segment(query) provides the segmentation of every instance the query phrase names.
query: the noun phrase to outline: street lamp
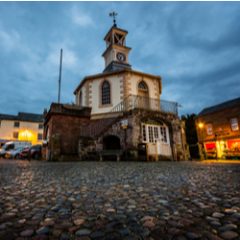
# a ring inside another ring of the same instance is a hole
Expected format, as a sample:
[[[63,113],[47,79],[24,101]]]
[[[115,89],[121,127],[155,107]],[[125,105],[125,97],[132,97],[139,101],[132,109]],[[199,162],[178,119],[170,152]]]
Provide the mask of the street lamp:
[[[124,143],[125,147],[124,145],[125,149],[125,155],[124,153],[126,159],[127,157],[127,133],[128,123],[128,119],[125,119],[121,120],[121,127],[124,131]]]
[[[201,130],[204,126],[205,125],[201,122],[200,123],[199,121],[198,126]]]
[[[199,132],[199,138],[200,152],[200,159],[203,160],[203,145],[204,147],[203,142],[203,132],[204,124],[203,122],[199,122],[198,124]]]

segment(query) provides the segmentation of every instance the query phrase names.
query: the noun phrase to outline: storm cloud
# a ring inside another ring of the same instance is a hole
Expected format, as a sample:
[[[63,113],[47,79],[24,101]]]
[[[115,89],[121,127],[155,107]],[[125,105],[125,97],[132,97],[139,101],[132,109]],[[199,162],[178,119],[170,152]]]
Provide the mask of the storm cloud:
[[[111,26],[112,22],[108,15],[110,11],[114,10],[118,12],[117,21],[119,27],[128,30],[127,45],[132,48],[130,55],[130,63],[134,69],[162,76],[163,86],[162,98],[181,103],[180,114],[198,113],[202,108],[235,98],[239,97],[240,85],[240,2],[57,2],[23,2],[0,2],[0,64],[0,88],[1,92],[0,105],[0,112],[14,114],[20,111],[40,113],[52,103],[57,101],[57,87],[60,49],[63,49],[62,102],[69,103],[74,102],[73,91],[85,75],[91,75],[104,71],[104,62],[101,55],[105,49],[104,36]]]

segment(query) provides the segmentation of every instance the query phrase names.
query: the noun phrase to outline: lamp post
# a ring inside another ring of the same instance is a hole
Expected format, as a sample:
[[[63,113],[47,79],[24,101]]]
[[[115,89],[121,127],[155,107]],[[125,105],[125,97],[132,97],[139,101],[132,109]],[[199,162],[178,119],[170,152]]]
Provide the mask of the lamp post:
[[[218,138],[218,134],[216,132],[215,135],[215,139],[216,145],[215,143],[216,149],[216,160],[218,160],[218,148],[221,146],[218,146],[218,140],[217,142]]]
[[[125,149],[125,161],[127,157],[127,150],[126,152],[127,148],[127,133],[128,123],[128,119],[124,119],[122,120],[121,121],[121,126],[124,131],[124,143],[125,147],[124,145]]]
[[[203,160],[203,133],[204,123],[200,122],[198,123],[199,133],[199,138],[200,152],[200,159]]]

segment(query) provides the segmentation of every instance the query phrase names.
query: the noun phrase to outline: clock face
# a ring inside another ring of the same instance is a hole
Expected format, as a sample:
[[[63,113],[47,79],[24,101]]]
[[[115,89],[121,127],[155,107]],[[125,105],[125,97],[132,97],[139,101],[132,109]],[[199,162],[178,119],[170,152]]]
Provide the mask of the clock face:
[[[117,59],[122,62],[123,62],[127,59],[126,58],[125,54],[118,52],[117,55]]]

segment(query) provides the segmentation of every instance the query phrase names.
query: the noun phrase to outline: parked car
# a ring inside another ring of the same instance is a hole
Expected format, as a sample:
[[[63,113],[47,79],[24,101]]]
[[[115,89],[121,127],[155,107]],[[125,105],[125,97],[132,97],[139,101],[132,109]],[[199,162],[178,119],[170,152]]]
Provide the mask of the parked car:
[[[5,156],[5,158],[10,159],[19,159],[20,157],[20,153],[22,152],[23,148],[24,147],[19,147],[19,148],[6,151]]]
[[[28,159],[29,157],[29,153],[30,147],[27,147],[23,148],[21,152],[19,154],[19,158],[22,159]]]
[[[38,160],[42,158],[42,145],[32,145],[34,146],[30,147],[29,152],[29,157],[30,159],[34,159]]]
[[[31,143],[30,142],[22,141],[12,141],[5,143],[0,150],[0,157],[5,157],[5,156],[7,152],[7,151],[14,150],[18,149],[18,148],[22,147],[22,148],[27,146],[31,146]]]
[[[34,159],[38,160],[41,159],[42,155],[42,145],[32,145],[34,146],[24,148],[19,154],[19,158],[22,159]]]

